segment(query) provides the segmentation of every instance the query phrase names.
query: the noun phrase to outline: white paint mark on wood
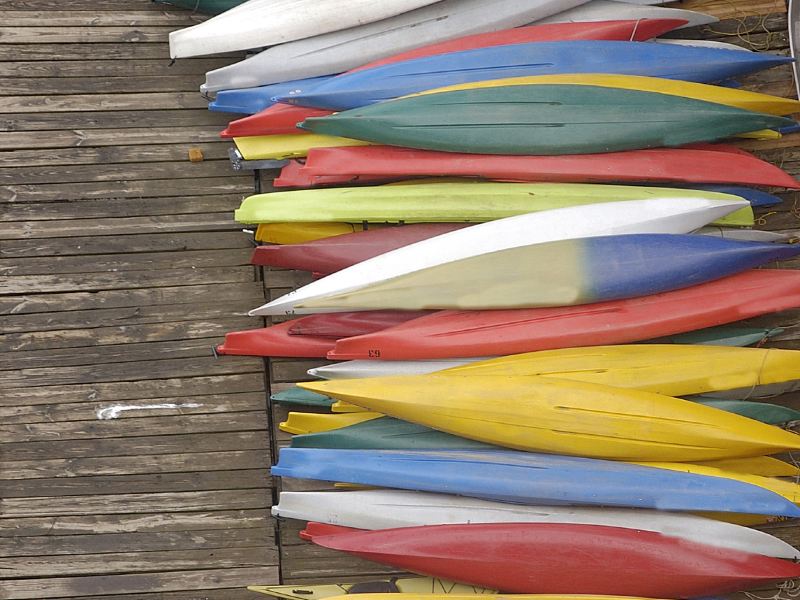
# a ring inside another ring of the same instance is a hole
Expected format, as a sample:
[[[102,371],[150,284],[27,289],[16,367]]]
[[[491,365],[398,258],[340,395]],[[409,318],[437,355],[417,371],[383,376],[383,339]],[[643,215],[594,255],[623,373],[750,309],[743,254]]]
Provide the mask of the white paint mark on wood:
[[[123,412],[140,410],[169,409],[197,408],[204,405],[197,403],[159,403],[161,404],[137,405],[127,405],[119,404],[97,409],[96,414],[97,418],[101,420],[117,419]]]

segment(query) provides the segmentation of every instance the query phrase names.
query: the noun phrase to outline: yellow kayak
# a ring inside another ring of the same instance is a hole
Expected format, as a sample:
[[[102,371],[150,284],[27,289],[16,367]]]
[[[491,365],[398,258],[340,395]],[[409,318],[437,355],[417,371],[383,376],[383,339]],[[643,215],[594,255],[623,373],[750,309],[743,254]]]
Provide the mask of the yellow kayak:
[[[743,474],[756,475],[764,477],[796,477],[800,476],[800,468],[774,457],[762,456],[748,458],[728,459],[716,461],[711,461],[692,463],[701,466],[705,466]]]
[[[358,223],[320,222],[283,222],[281,223],[262,223],[258,225],[255,236],[256,241],[275,244],[290,244],[303,243],[344,234],[389,226],[388,224],[371,223],[367,225]]]
[[[248,590],[287,600],[321,600],[341,596],[345,594],[358,594],[359,598],[369,595],[360,590],[369,591],[377,589],[396,590],[393,597],[397,598],[397,593],[423,594],[433,600],[430,596],[445,596],[450,600],[477,595],[494,595],[498,591],[470,585],[457,583],[441,579],[428,577],[407,577],[375,580],[359,584],[348,583],[342,584],[296,585],[272,586],[248,586]]]
[[[323,147],[356,146],[369,145],[368,142],[339,137],[314,134],[275,135],[238,137],[233,138],[235,144],[240,153],[245,160],[253,160],[284,159],[302,157],[306,156],[310,148]]]
[[[512,355],[452,368],[441,372],[456,375],[507,376],[543,376],[582,381],[653,392],[673,396],[684,396],[739,389],[752,398],[763,394],[757,386],[774,386],[763,393],[781,393],[794,389],[800,379],[800,351],[775,349],[729,347],[704,345],[648,344],[567,348]]]
[[[415,96],[448,91],[539,83],[544,84],[587,85],[635,90],[666,94],[710,102],[757,112],[775,115],[788,115],[800,112],[800,101],[737,89],[698,83],[641,76],[604,74],[560,74],[499,79],[461,84],[434,89],[410,95]],[[760,139],[774,139],[782,137],[778,132],[771,130],[761,130],[737,136]]]
[[[289,412],[286,421],[279,424],[280,430],[293,434],[306,434],[332,430],[377,418],[382,415],[372,412],[368,412],[333,414],[326,414],[295,412]]]
[[[800,436],[753,420],[689,401],[644,391],[549,377],[531,377],[511,375],[468,377],[439,372],[425,375],[336,380],[300,383],[300,387],[401,419],[467,438],[514,449],[627,461],[668,461],[685,462],[765,455],[800,448]],[[377,416],[367,413],[341,413],[350,417]]]

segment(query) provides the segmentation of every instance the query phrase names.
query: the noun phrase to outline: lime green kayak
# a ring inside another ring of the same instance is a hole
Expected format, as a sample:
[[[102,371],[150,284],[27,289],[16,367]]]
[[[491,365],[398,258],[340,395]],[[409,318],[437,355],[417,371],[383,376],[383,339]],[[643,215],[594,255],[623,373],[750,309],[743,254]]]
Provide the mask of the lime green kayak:
[[[365,187],[317,189],[259,194],[246,198],[235,213],[236,220],[242,223],[306,222],[311,214],[316,221],[341,222],[404,222],[408,223],[459,222],[484,222],[527,213],[565,207],[619,201],[661,198],[668,203],[671,198],[686,197],[728,201],[739,197],[714,192],[665,188],[593,184],[543,183],[447,182]],[[752,208],[747,206],[716,221],[717,225],[750,226],[754,223]]]
[[[724,105],[662,93],[588,85],[526,84],[438,92],[396,99],[323,117],[308,118],[299,126],[314,133],[362,140],[376,143],[422,149],[485,154],[551,155],[599,153],[658,147],[667,147],[721,139],[744,132],[795,125],[792,120]]]

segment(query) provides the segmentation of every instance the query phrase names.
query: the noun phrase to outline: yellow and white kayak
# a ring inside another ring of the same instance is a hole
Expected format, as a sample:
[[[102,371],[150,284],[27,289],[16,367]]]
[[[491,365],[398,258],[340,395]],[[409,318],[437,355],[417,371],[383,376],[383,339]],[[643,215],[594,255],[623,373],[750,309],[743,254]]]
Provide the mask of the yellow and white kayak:
[[[358,598],[378,592],[391,592],[393,598],[399,598],[399,594],[425,595],[426,600],[435,600],[434,596],[444,596],[449,600],[478,595],[493,596],[498,591],[485,588],[429,577],[414,577],[394,578],[357,583],[302,585],[266,586],[254,585],[248,586],[248,590],[287,600],[322,600],[347,595],[358,594]]]
[[[470,376],[538,376],[553,377],[646,391],[675,396],[716,393],[728,390],[740,390],[738,398],[762,396],[788,392],[800,388],[800,351],[792,350],[673,344],[647,344],[568,348],[519,354],[471,363],[443,371],[448,374]]]
[[[687,462],[767,455],[800,447],[800,436],[750,419],[692,402],[651,392],[549,377],[533,377],[518,375],[464,376],[453,370],[424,375],[336,380],[300,383],[300,387],[401,419],[470,439],[514,449],[627,461],[668,461]],[[352,418],[366,413],[341,413]]]

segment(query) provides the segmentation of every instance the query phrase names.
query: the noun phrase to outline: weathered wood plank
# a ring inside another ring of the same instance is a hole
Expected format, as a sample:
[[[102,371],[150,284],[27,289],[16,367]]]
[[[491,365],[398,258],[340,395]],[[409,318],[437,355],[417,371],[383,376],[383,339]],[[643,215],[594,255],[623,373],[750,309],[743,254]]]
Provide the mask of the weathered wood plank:
[[[11,297],[0,297],[0,314],[25,314],[100,309],[121,308],[193,303],[202,298],[213,298],[221,303],[234,300],[240,297],[247,298],[256,297],[262,293],[261,281],[241,282],[235,287],[225,283],[178,286],[173,285],[158,288],[122,290],[109,290],[94,292],[83,291],[48,295],[23,295]],[[218,235],[211,232],[204,232],[198,235]]]
[[[236,266],[249,265],[251,252],[246,249],[181,251],[177,252],[150,252],[123,254],[58,257],[35,257],[19,259],[12,264],[0,266],[0,274],[6,276],[38,275],[57,273],[63,274],[72,273],[90,274],[112,271],[132,271],[183,268],[200,268],[220,266]]]
[[[191,232],[202,231],[210,234],[215,231],[225,231],[240,230],[242,227],[233,222],[231,211],[219,213],[198,213],[183,215],[165,215],[124,218],[106,218],[79,220],[25,221],[11,223],[0,223],[0,240],[83,237],[90,233],[99,236],[112,236],[138,234],[148,234],[164,232]],[[18,293],[26,293],[25,289]]]
[[[10,114],[0,115],[0,132],[19,131],[54,131],[76,129],[84,130],[101,129],[114,129],[124,132],[130,129],[153,127],[169,128],[176,127],[200,127],[214,125],[222,130],[231,118],[230,114],[209,111],[204,107],[193,109],[153,110],[123,110],[104,112],[91,111],[75,112],[59,112],[49,113],[45,112]]]
[[[175,416],[133,418],[121,421],[117,420],[103,420],[54,423],[40,423],[0,425],[0,439],[4,441],[27,442],[36,442],[54,440],[91,439],[129,437],[139,437],[149,435],[164,435],[240,431],[256,431],[264,429],[266,417],[263,412],[243,412],[237,413],[196,414],[187,417]],[[159,410],[162,414],[170,410],[180,412],[183,408]]]
[[[746,3],[740,2],[732,2],[724,0],[684,0],[680,7],[690,10],[707,13],[722,19],[740,19],[751,16],[764,16],[779,13],[786,14],[786,5],[780,0],[758,0]]]
[[[220,140],[215,142],[186,143],[182,142],[166,145],[114,146],[110,145],[87,148],[61,148],[57,153],[49,149],[36,149],[16,150],[0,153],[0,167],[25,167],[71,165],[84,165],[126,163],[187,161],[189,150],[199,150],[203,155],[205,161],[222,160],[229,160],[228,150],[231,146],[229,142]]]
[[[152,493],[198,491],[210,491],[222,489],[262,489],[268,484],[267,470],[261,469],[222,471],[148,474],[142,475],[96,476],[64,478],[14,480],[4,482],[3,489],[4,498],[40,496],[89,496],[97,494],[99,489],[108,494],[127,493],[134,489],[139,493]]]
[[[6,387],[0,398],[0,406],[18,406],[96,402],[118,403],[123,401],[160,400],[164,399],[187,398],[189,402],[193,396],[213,395],[217,397],[217,402],[224,403],[226,395],[250,392],[262,392],[264,388],[263,374],[255,371],[250,373],[209,376],[205,375],[184,378],[172,377],[131,382],[122,381],[64,386],[47,386],[16,388]]]
[[[123,251],[136,252],[150,251],[154,252],[188,250],[246,248],[251,250],[254,246],[252,238],[240,231],[222,231],[211,234],[205,232],[189,233],[177,233],[88,237],[72,238],[67,240],[56,238],[5,241],[0,248],[0,258],[13,258],[29,256],[79,256],[89,254],[105,254],[118,253]],[[220,197],[215,200],[223,204],[226,197]],[[237,289],[233,300],[240,300]],[[261,301],[264,295],[259,292]],[[192,201],[206,200],[204,198]]]
[[[122,547],[131,552],[156,551],[166,551],[183,547],[192,547],[198,549],[256,547],[263,544],[272,534],[272,528],[258,528],[226,530],[222,529],[202,530],[191,532],[154,532],[115,534],[49,536],[6,538],[0,539],[0,557],[35,557],[80,554],[118,553]]]
[[[90,26],[56,27],[46,26],[32,27],[19,27],[12,25],[8,26],[0,26],[0,44],[51,44],[74,43],[163,43],[168,41],[168,33],[176,28],[170,26],[140,26],[135,28],[115,26],[94,27]]]
[[[199,268],[188,271],[180,269],[163,269],[156,271],[130,271],[119,273],[105,273],[71,274],[67,276],[47,275],[17,276],[0,282],[0,294],[14,294],[36,292],[44,293],[85,290],[122,289],[167,286],[181,280],[188,285],[229,282],[231,283],[253,281],[252,267],[244,266],[236,268]]]
[[[248,176],[202,177],[186,179],[162,179],[98,182],[94,183],[79,183],[24,185],[12,185],[0,187],[0,202],[58,202],[70,200],[113,198],[170,197],[230,194],[240,194],[247,195],[252,193],[252,183]],[[201,162],[198,168],[198,173],[203,171]]]
[[[114,182],[135,180],[142,181],[154,179],[189,180],[196,180],[200,186],[205,178],[222,177],[239,177],[249,186],[250,182],[249,173],[233,171],[229,160],[209,160],[192,163],[187,160],[176,162],[153,162],[89,165],[21,167],[0,168],[0,184],[9,186],[37,184],[48,185],[52,182],[59,182],[59,186],[69,183]],[[189,184],[188,180],[179,183]]]
[[[171,435],[151,435],[136,437],[88,440],[56,440],[44,442],[34,442],[8,443],[3,446],[3,460],[37,460],[128,456],[169,454],[206,452],[246,450],[265,450],[268,446],[266,432],[256,431]],[[265,399],[263,394],[226,395],[223,407],[211,404],[216,397],[193,397],[193,403],[202,403],[207,407],[205,412],[228,412],[264,410]],[[83,415],[83,419],[68,414],[64,417],[53,414],[51,419],[39,417],[38,422],[54,421],[95,420],[98,406],[94,405]],[[122,412],[119,418],[141,418],[149,415],[134,416],[139,411]],[[199,414],[199,408],[185,409],[186,414]],[[73,405],[61,405],[66,409]]]
[[[128,60],[124,61],[103,59],[85,60],[51,60],[0,62],[0,77],[18,77],[22,78],[41,77],[108,77],[131,76],[155,76],[204,75],[209,70],[223,67],[231,64],[232,60],[223,58],[185,59],[172,63],[163,57],[155,59]],[[79,13],[74,11],[65,14],[74,15]]]
[[[122,162],[114,160],[116,147],[124,144],[119,151],[122,155],[140,153],[144,154],[145,150],[138,148],[125,150],[125,146],[165,144],[210,143],[216,142],[230,148],[230,142],[222,142],[219,136],[220,126],[171,126],[165,123],[159,127],[131,127],[123,129],[90,129],[70,128],[60,131],[15,131],[0,134],[0,149],[14,150],[19,149],[23,150],[83,147],[109,147],[102,155],[109,163]],[[7,158],[14,159],[13,151]]]
[[[262,527],[270,518],[268,510],[262,509],[244,509],[228,510],[224,508],[217,510],[206,510],[174,512],[99,514],[19,517],[12,519],[0,519],[0,537],[26,537],[58,535],[117,534],[225,529],[229,530]]]
[[[268,450],[237,450],[233,451],[155,455],[45,459],[17,461],[13,460],[0,460],[0,481],[8,479],[15,480],[46,478],[81,477],[101,475],[152,474],[179,472],[217,471],[227,469],[256,469],[264,467],[269,464]]]
[[[86,93],[131,93],[154,92],[179,92],[196,91],[205,78],[197,75],[175,75],[170,76],[120,76],[110,77],[106,76],[92,77],[0,77],[0,86],[8,95],[35,96],[44,94],[59,95],[68,95]]]
[[[57,112],[136,110],[195,108],[207,108],[207,102],[196,92],[162,93],[97,94],[79,94],[62,97],[38,96],[12,96],[0,97],[0,113]]]
[[[8,10],[23,11],[56,11],[63,10],[64,6],[63,0],[5,0],[4,5]],[[119,4],[113,0],[70,0],[70,9],[77,11],[92,11],[96,13],[102,11],[119,11]],[[128,0],[125,5],[127,10],[158,12],[188,12],[160,2],[154,3],[149,0]]]
[[[271,362],[271,380],[277,382],[308,381],[309,377],[306,372],[309,369],[329,364],[333,361],[320,360],[287,360],[273,359]]]
[[[222,587],[214,589],[200,589],[189,591],[142,593],[136,593],[135,595],[125,594],[82,596],[70,596],[70,600],[263,600],[263,595],[252,592],[243,587],[234,588]],[[250,583],[256,586],[257,583]]]
[[[189,11],[161,10],[125,10],[101,12],[100,11],[60,10],[53,10],[32,12],[28,10],[4,10],[3,18],[5,25],[17,27],[107,27],[112,26],[133,27],[149,25],[157,26],[188,27],[204,20],[200,15],[194,15]]]
[[[106,594],[135,594],[157,590],[165,592],[184,590],[204,590],[242,586],[244,582],[256,581],[265,584],[278,582],[278,568],[273,566],[183,571],[173,571],[164,573],[109,575],[98,577],[49,577],[41,579],[28,579],[7,582],[4,600],[40,600],[67,596],[74,597],[78,595],[95,596]]]
[[[74,515],[86,515],[151,513],[156,506],[160,512],[191,512],[220,510],[227,511],[242,509],[264,509],[272,505],[266,489],[258,490],[223,490],[203,492],[177,492],[171,493],[98,495],[82,498],[79,503],[68,497],[57,498],[47,497],[36,497],[8,499],[4,504],[4,511],[0,518],[0,522],[26,517],[48,517]]]

